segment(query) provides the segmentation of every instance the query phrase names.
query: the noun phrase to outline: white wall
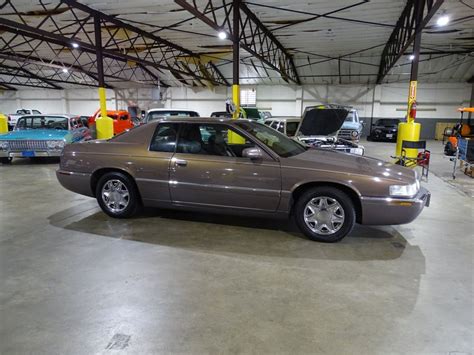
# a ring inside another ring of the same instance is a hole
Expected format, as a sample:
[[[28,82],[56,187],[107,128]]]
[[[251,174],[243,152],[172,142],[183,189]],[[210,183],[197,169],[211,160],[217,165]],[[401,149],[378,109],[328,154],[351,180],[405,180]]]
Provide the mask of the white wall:
[[[404,117],[408,92],[408,84],[387,84],[377,86],[374,96],[373,86],[349,85],[317,85],[300,87],[294,86],[257,86],[257,107],[269,111],[275,116],[299,116],[305,106],[328,102],[348,104],[358,109],[361,117],[370,117],[374,109],[373,117]],[[231,88],[219,87],[215,89],[174,87],[164,91],[160,101],[158,89],[139,89],[107,90],[108,108],[113,109],[126,109],[128,105],[136,104],[144,110],[154,107],[187,108],[198,111],[202,116],[207,116],[214,111],[221,111],[225,109],[225,99],[231,96]],[[0,112],[10,113],[21,107],[34,108],[46,113],[73,113],[83,115],[91,115],[98,107],[98,96],[97,89],[80,89],[60,90],[28,89],[15,92],[7,91],[0,91]],[[441,84],[418,84],[418,118],[427,119],[435,119],[456,118],[460,115],[455,110],[461,106],[469,106],[472,84],[439,83]]]

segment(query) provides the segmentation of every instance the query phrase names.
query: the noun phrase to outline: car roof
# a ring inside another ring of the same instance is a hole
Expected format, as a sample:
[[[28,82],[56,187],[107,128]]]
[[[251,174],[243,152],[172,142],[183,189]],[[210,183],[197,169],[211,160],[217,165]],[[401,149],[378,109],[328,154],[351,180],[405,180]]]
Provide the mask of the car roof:
[[[21,116],[20,118],[23,117],[40,117],[53,116],[69,118],[79,117],[79,115],[69,114],[57,114],[55,113],[45,114],[41,113],[43,114],[26,114]]]
[[[190,109],[171,108],[152,108],[154,109],[149,109],[148,112],[152,112],[169,111],[176,111],[193,112],[197,112],[197,111]]]
[[[231,118],[219,117],[196,117],[191,119],[188,117],[182,117],[172,116],[170,117],[166,117],[153,121],[147,124],[155,124],[156,122],[160,123],[164,122],[187,123],[194,123],[192,124],[201,123],[232,123],[236,121],[255,122],[254,120],[246,119],[240,119],[236,120]]]

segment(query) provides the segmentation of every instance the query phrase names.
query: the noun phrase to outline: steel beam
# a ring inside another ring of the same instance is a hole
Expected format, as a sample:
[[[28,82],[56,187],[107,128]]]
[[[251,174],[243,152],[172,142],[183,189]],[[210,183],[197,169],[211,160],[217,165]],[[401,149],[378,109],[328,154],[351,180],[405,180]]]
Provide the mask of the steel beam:
[[[414,41],[416,36],[424,29],[445,0],[408,0],[408,1],[383,51],[376,83],[380,84],[395,64],[406,51]]]
[[[0,83],[0,90],[6,90],[13,91],[17,91],[17,89],[16,88],[5,83]]]
[[[110,38],[104,45],[104,49],[120,50],[119,45],[126,43],[133,45],[136,43],[145,43],[145,57],[151,56],[156,66],[174,72],[178,72],[182,75],[187,75],[199,81],[209,81],[213,84],[218,85],[229,85],[226,81],[222,80],[223,76],[216,68],[210,68],[210,64],[203,65],[199,58],[199,54],[193,52],[155,35],[139,28],[119,20],[111,16],[93,9],[75,0],[61,0],[61,2],[90,15],[95,18],[99,18],[105,28],[111,24],[115,27],[113,31],[106,30]],[[188,63],[184,64],[180,65],[186,67],[184,71],[179,69],[178,59],[184,56],[191,58],[192,68]],[[121,40],[117,38],[118,29],[123,30],[126,35],[127,39]],[[155,58],[155,54],[150,48],[160,53],[160,58]],[[142,59],[137,51],[134,52],[138,60]]]
[[[103,32],[103,44],[102,53],[104,58],[125,62],[130,62],[146,66],[169,71],[175,76],[179,75],[189,81],[208,82],[214,85],[228,85],[223,76],[211,62],[201,63],[199,55],[176,45],[159,37],[82,4],[74,0],[63,0],[59,3],[42,5],[45,11],[51,13],[33,25],[25,19],[23,14],[17,11],[11,0],[6,0],[2,5],[2,12],[9,10],[16,15],[15,21],[5,18],[0,18],[0,23],[8,32],[28,38],[32,38],[70,49],[73,42],[79,45],[78,51],[85,52],[95,56],[96,48],[93,37],[89,35],[94,27],[94,18],[99,18],[101,31]],[[51,16],[55,11],[75,19],[72,23],[64,26],[59,16]],[[184,57],[188,58],[186,62],[180,61]]]
[[[69,63],[46,59],[24,54],[4,52],[5,53],[0,53],[0,58],[8,61],[15,62],[23,68],[29,68],[31,72],[32,67],[37,68],[36,73],[37,75],[42,73],[41,68],[52,69],[56,72],[63,68],[67,68],[76,72],[85,74],[95,82],[94,84],[89,84],[79,83],[75,81],[61,80],[57,80],[53,78],[56,74],[44,78],[53,81],[77,85],[98,86],[97,82],[98,82],[96,73],[93,73],[84,69],[83,67]],[[108,77],[116,79],[126,80],[126,79],[111,75],[105,75]],[[112,89],[114,88],[106,83],[107,88]]]
[[[240,47],[254,56],[274,70],[278,72],[285,81],[300,84],[300,80],[291,55],[267,28],[242,1],[239,5],[240,28],[239,43]],[[227,2],[223,0],[207,0],[207,2],[198,4],[196,1],[182,0],[175,0],[176,3],[218,32],[223,30],[228,34],[228,38],[233,38],[233,30],[232,22],[230,18],[233,11],[233,2]],[[213,3],[223,1],[217,6]],[[218,18],[222,20],[219,23]]]
[[[0,63],[0,75],[4,75],[8,76],[25,78],[30,79],[34,79],[42,82],[46,85],[53,89],[59,90],[64,89],[58,85],[57,85],[50,80],[39,76],[26,69],[19,67],[13,67]]]

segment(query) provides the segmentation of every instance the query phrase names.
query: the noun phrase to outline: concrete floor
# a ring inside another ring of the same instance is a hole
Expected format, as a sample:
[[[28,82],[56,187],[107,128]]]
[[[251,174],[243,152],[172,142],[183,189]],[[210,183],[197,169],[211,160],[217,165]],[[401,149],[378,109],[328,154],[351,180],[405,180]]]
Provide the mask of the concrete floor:
[[[473,199],[433,174],[427,186],[432,191],[432,206],[424,211],[414,224],[392,227],[357,227],[351,235],[338,244],[324,244],[308,241],[291,225],[277,221],[151,210],[133,220],[112,220],[99,211],[95,201],[64,190],[55,180],[56,162],[17,161],[11,166],[0,166],[0,353],[83,354],[118,352],[138,354],[160,353],[349,354],[467,354],[473,352]],[[367,142],[367,154],[388,157],[394,149],[392,144]],[[439,160],[434,165],[444,166]]]

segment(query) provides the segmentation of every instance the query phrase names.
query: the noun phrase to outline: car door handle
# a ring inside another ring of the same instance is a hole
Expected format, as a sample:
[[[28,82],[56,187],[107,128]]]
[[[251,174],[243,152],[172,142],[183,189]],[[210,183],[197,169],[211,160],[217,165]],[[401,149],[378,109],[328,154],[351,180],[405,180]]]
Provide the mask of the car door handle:
[[[182,159],[174,159],[174,162],[176,166],[187,166],[187,161]]]

